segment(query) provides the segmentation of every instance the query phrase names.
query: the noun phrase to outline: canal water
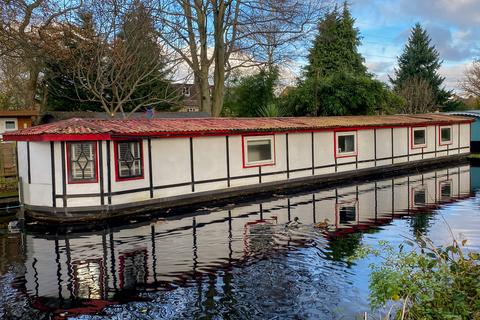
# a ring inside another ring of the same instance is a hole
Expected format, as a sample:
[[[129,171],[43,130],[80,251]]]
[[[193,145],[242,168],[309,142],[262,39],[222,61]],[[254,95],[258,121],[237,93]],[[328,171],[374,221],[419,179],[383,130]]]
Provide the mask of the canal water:
[[[207,208],[188,215],[158,218],[148,221],[132,221],[122,226],[97,226],[94,232],[69,232],[41,231],[34,225],[27,225],[26,231],[9,230],[4,220],[0,227],[0,319],[47,319],[69,317],[84,319],[313,319],[360,319],[364,312],[372,313],[368,300],[369,265],[378,261],[371,257],[351,262],[351,258],[362,245],[377,246],[380,239],[396,245],[420,232],[424,233],[438,244],[448,244],[452,240],[450,230],[459,239],[468,239],[467,246],[480,251],[480,193],[476,193],[480,180],[480,168],[464,165],[335,188],[285,195],[279,194],[255,203],[243,203],[222,208]],[[299,218],[300,225],[286,228],[286,222]],[[315,228],[314,223],[328,222],[328,229]]]

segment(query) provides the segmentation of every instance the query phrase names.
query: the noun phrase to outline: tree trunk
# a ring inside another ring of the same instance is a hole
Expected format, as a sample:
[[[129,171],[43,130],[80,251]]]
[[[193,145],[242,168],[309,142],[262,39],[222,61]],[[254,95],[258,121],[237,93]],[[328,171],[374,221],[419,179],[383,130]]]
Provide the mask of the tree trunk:
[[[208,67],[206,73],[204,70],[200,71],[200,76],[199,76],[197,81],[196,82],[200,100],[200,110],[204,112],[206,112],[212,115],[212,102],[210,92],[210,88],[208,78]]]
[[[225,19],[225,14],[226,6],[224,1],[219,1],[218,4],[215,0],[214,5],[215,9],[213,14],[214,22],[214,35],[215,39],[214,60],[214,81],[212,111],[212,116],[219,117],[221,113],[223,106],[225,79],[225,65],[227,57],[226,52],[224,35]]]
[[[38,79],[39,77],[40,69],[35,61],[30,61],[29,66],[29,78],[27,82],[27,86],[25,94],[25,107],[31,109],[36,109],[35,99],[37,90]]]
[[[214,83],[213,94],[212,101],[213,99],[212,112],[212,116],[217,117],[221,114],[223,106],[224,93],[225,81],[225,58],[224,49],[222,48],[215,57]]]

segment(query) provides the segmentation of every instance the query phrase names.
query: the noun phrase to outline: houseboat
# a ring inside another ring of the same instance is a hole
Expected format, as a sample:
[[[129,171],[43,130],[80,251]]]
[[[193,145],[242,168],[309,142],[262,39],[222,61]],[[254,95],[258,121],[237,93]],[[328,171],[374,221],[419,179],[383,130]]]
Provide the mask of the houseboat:
[[[152,210],[265,192],[271,192],[282,188],[313,184],[365,175],[421,166],[441,161],[445,162],[462,157],[470,152],[470,126],[473,119],[449,115],[428,114],[422,115],[364,116],[283,118],[130,119],[122,120],[72,119],[6,133],[4,140],[17,141],[21,200],[28,215],[35,219],[61,222],[100,219]]]
[[[474,121],[471,125],[471,144],[470,148],[472,153],[480,153],[480,110],[470,110],[466,111],[460,111],[450,112],[449,114],[457,115],[467,117],[471,117],[475,120]]]

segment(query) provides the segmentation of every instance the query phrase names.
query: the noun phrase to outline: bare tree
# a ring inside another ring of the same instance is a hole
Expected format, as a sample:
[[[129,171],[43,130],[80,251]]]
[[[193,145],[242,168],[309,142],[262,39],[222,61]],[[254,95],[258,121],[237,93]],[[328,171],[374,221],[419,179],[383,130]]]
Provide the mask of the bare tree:
[[[222,109],[226,77],[232,69],[241,67],[243,64],[230,65],[232,55],[240,53],[246,58],[246,63],[256,63],[262,48],[272,49],[272,42],[277,46],[284,45],[293,46],[295,40],[308,32],[313,27],[322,11],[325,0],[190,0],[159,0],[150,4],[156,13],[156,17],[159,36],[164,43],[177,52],[189,66],[193,72],[195,85],[200,93],[200,107],[202,111],[210,112],[213,116],[218,116]],[[210,69],[213,69],[213,79],[210,78]],[[277,37],[275,42],[270,41],[273,37]],[[270,53],[270,60],[274,57]],[[263,39],[260,34],[264,35]]]
[[[50,45],[47,41],[50,39],[48,30],[57,23],[64,20],[71,12],[79,9],[82,5],[82,0],[66,0],[62,1],[50,0],[37,0],[33,1],[21,0],[11,0],[7,1],[0,1],[0,55],[9,59],[16,59],[24,64],[27,70],[28,75],[26,87],[24,88],[25,94],[24,104],[26,108],[35,108],[35,100],[39,78],[44,62],[45,51],[49,49]],[[19,91],[24,90],[19,87]]]
[[[28,71],[23,63],[20,59],[4,56],[0,58],[0,109],[21,109],[25,107],[25,95],[26,97],[25,88],[27,87],[28,77]]]
[[[404,97],[405,103],[402,108],[398,112],[408,114],[427,113],[433,111],[435,104],[435,96],[431,86],[428,81],[420,77],[412,77],[407,80],[404,83],[398,90],[399,96]]]
[[[100,2],[94,1],[88,5],[95,27],[85,28],[73,27],[73,36],[76,40],[72,48],[74,84],[78,90],[78,96],[82,101],[99,103],[108,114],[113,115],[118,112],[126,116],[142,107],[175,102],[178,96],[165,79],[167,73],[164,52],[158,44],[158,40],[154,31],[149,10],[141,3],[137,1],[131,2],[127,0],[107,0]]]
[[[470,95],[472,95],[477,98],[480,98],[480,59],[476,59],[478,60],[473,61],[471,66],[467,69],[465,73],[465,77],[461,83],[461,86],[464,91]]]

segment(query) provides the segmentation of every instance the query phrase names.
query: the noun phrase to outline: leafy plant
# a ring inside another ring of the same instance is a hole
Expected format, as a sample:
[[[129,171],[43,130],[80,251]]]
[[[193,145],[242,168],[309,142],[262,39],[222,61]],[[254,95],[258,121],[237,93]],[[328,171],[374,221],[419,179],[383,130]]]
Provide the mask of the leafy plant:
[[[259,108],[258,112],[259,116],[264,117],[282,117],[286,115],[286,113],[283,107],[277,104],[271,103],[268,104]]]
[[[396,319],[480,319],[480,254],[469,250],[465,248],[466,240],[459,242],[455,240],[448,246],[435,246],[432,241],[427,238],[419,236],[416,240],[408,240],[401,244],[398,249],[386,242],[380,242],[380,249],[365,247],[360,250],[359,256],[364,257],[371,254],[384,260],[381,265],[371,265],[372,273],[370,279],[370,299],[372,306],[377,309],[393,303]]]

